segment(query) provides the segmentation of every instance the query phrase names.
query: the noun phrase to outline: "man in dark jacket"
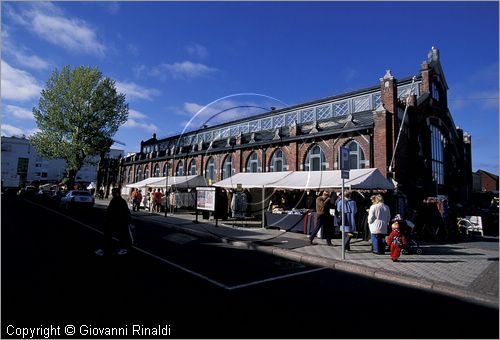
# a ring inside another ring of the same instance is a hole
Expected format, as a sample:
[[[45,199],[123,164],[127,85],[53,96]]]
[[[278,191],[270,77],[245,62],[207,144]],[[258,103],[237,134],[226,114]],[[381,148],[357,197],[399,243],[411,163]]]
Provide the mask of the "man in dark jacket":
[[[315,227],[310,236],[308,237],[311,244],[315,244],[313,241],[321,227],[322,228],[323,236],[327,240],[327,245],[332,246],[331,240],[333,232],[330,229],[332,228],[331,221],[331,216],[329,210],[331,206],[330,202],[329,193],[328,191],[324,191],[321,196],[316,199],[316,212],[317,218]]]
[[[117,255],[126,255],[130,250],[132,245],[132,241],[130,236],[129,225],[131,218],[130,210],[129,210],[127,202],[121,197],[119,188],[112,188],[112,198],[108,206],[106,214],[106,220],[104,233],[105,241],[105,250],[100,249],[95,252],[98,256],[108,255],[111,254],[112,249],[113,235],[114,233],[119,237],[121,249],[118,250]]]

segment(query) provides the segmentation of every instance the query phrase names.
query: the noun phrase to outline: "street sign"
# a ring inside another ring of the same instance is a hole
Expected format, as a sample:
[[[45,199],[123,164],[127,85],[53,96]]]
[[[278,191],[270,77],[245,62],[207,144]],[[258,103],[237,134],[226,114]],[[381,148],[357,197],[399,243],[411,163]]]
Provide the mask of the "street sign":
[[[340,147],[340,169],[349,171],[350,170],[349,153],[349,149],[345,147]]]
[[[349,173],[350,175],[350,171],[348,170],[341,170],[341,178],[344,179],[348,179],[350,178]]]

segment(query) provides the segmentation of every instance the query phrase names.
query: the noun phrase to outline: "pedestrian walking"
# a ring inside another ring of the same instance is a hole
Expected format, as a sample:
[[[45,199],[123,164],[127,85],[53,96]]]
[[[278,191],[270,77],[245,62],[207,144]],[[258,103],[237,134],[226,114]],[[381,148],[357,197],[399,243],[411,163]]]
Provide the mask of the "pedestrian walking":
[[[396,262],[400,256],[401,250],[405,248],[407,243],[407,239],[401,231],[399,224],[396,220],[391,226],[392,230],[387,240],[387,245],[390,246],[390,251],[392,262]]]
[[[154,206],[154,210],[157,212],[161,212],[161,206],[162,196],[163,196],[161,192],[160,193],[160,189],[156,189],[156,190],[153,194]]]
[[[346,233],[344,243],[344,248],[346,251],[350,251],[350,242],[352,237],[354,233],[357,233],[357,229],[355,216],[357,212],[357,206],[355,201],[351,199],[351,192],[345,192],[344,195],[344,230],[342,230]],[[339,214],[342,214],[342,201],[341,199],[337,201],[337,205],[336,207]],[[341,224],[342,220],[339,221]]]
[[[132,207],[132,211],[134,211],[138,210],[137,203],[137,198],[138,192],[136,188],[132,188],[131,195]]]
[[[371,198],[373,204],[371,206],[369,210],[368,221],[369,226],[371,234],[372,246],[372,252],[380,255],[385,254],[385,244],[384,239],[387,233],[387,229],[390,221],[390,211],[389,207],[385,204],[382,195],[378,194]]]
[[[141,202],[143,201],[143,196],[141,190],[137,189],[136,200],[135,198],[136,206],[137,211],[140,211]]]
[[[314,245],[313,241],[320,229],[322,228],[323,236],[327,240],[327,245],[332,246],[331,239],[334,233],[331,229],[333,229],[332,219],[329,212],[329,208],[330,200],[328,191],[323,191],[322,195],[317,197],[316,202],[316,214],[317,218],[315,227],[311,235],[308,236],[310,243]],[[327,209],[325,209],[325,204],[326,206]]]
[[[119,255],[125,255],[130,251],[132,244],[131,237],[129,231],[129,226],[131,219],[130,211],[126,201],[121,197],[119,188],[112,188],[112,198],[108,206],[106,213],[106,219],[104,233],[105,240],[104,249],[100,249],[95,252],[97,256],[109,256],[113,250],[113,234],[118,237],[120,244],[120,248],[117,253]]]

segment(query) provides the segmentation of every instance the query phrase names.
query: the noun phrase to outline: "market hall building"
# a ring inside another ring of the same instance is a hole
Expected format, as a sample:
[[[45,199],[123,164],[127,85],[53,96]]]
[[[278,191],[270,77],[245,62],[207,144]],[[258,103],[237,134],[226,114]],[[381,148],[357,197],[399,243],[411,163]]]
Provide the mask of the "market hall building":
[[[339,169],[339,147],[344,146],[350,150],[350,169],[377,168],[387,179],[394,179],[397,183],[398,192],[403,193],[409,206],[416,207],[428,196],[446,195],[451,205],[466,202],[472,189],[471,136],[455,125],[448,107],[447,96],[448,87],[439,57],[439,50],[433,47],[417,75],[396,80],[389,69],[375,86],[267,112],[262,114],[157,140],[155,133],[151,139],[141,142],[141,151],[121,160],[121,174],[122,186],[140,181],[149,177],[197,175],[203,176],[210,182],[217,182],[240,172],[316,171]]]

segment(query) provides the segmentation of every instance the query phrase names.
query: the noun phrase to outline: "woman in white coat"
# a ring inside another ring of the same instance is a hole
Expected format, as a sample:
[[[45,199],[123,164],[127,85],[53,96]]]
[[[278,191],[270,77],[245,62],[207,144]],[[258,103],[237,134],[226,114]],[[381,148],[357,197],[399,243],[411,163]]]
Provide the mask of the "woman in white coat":
[[[373,253],[380,254],[385,254],[385,241],[384,239],[387,233],[387,229],[390,222],[390,211],[389,207],[385,204],[382,196],[379,194],[371,197],[372,204],[369,210],[368,219],[369,228],[372,236],[371,235]]]

